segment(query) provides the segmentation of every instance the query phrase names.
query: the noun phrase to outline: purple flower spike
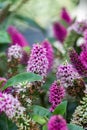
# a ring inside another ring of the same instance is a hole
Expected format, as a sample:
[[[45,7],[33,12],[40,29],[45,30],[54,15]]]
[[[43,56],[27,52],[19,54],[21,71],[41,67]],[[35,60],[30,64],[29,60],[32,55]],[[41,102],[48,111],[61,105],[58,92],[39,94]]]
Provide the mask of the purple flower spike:
[[[17,98],[14,98],[11,94],[3,93],[0,92],[0,112],[4,112],[8,117],[9,118],[11,119],[16,116],[19,115],[23,114],[23,113],[25,110],[25,108],[21,106],[21,105]]]
[[[28,72],[33,72],[40,75],[44,77],[46,77],[49,63],[47,58],[46,55],[46,49],[42,46],[38,44],[34,44],[32,49],[31,52],[30,57],[28,62],[27,71]]]
[[[59,83],[58,84],[56,80],[51,86],[49,92],[49,101],[52,105],[52,108],[51,106],[50,111],[52,111],[53,112],[57,105],[58,105],[62,102],[62,98],[63,99],[65,95],[65,91],[64,87],[60,86]]]
[[[42,46],[46,49],[46,55],[49,63],[48,68],[48,73],[52,67],[54,58],[54,54],[52,46],[50,42],[46,40],[42,42]]]
[[[71,62],[81,76],[86,77],[87,77],[87,68],[82,62],[76,51],[74,49],[70,49],[69,51],[69,55]]]
[[[13,45],[17,44],[21,46],[22,47],[28,46],[28,43],[22,34],[13,26],[9,26],[7,30],[7,31],[11,38],[12,42]]]
[[[86,51],[82,51],[80,54],[80,58],[82,62],[84,65],[85,66],[87,67],[87,49]]]
[[[61,17],[60,15],[61,19],[62,19],[69,24],[71,24],[72,20],[70,16],[70,15],[66,9],[67,8],[62,8],[61,15],[60,13]]]
[[[67,35],[67,31],[65,27],[61,24],[59,22],[55,22],[53,25],[53,29],[55,38],[61,42],[63,42]]]
[[[61,115],[55,115],[51,117],[48,122],[48,130],[68,130],[67,126],[66,121]]]
[[[80,76],[76,70],[77,69],[74,69],[72,65],[67,63],[66,64],[58,66],[57,73],[56,75],[58,80],[60,80],[61,85],[65,87],[66,88],[70,87],[68,86],[73,86],[73,84],[74,80],[80,78]]]

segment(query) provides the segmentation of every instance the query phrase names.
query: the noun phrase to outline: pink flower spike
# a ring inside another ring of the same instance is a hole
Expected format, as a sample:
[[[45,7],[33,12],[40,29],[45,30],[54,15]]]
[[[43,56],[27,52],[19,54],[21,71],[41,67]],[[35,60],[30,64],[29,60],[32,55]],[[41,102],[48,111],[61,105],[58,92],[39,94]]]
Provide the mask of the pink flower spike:
[[[83,63],[81,59],[75,50],[75,48],[74,50],[73,48],[69,50],[69,54],[70,60],[74,67],[82,77],[87,77],[87,68]]]
[[[56,75],[57,79],[58,80],[59,80],[62,86],[66,88],[71,87],[69,86],[73,86],[73,83],[75,79],[81,78],[78,72],[77,71],[71,64],[67,63],[66,64],[58,66]]]
[[[26,40],[22,34],[13,26],[12,25],[8,27],[7,31],[11,38],[12,42],[13,45],[17,44],[21,46],[22,47],[29,46],[28,42]]]
[[[48,122],[48,130],[68,130],[66,120],[60,115],[55,115],[51,117]]]
[[[3,112],[9,117],[7,118],[11,119],[16,116],[19,115],[23,114],[23,113],[25,110],[25,108],[21,106],[21,104],[15,96],[14,98],[11,94],[3,93],[0,92],[0,112]]]
[[[52,105],[52,108],[51,106],[50,111],[53,112],[56,107],[61,103],[63,98],[64,98],[65,94],[65,90],[64,87],[60,86],[58,82],[57,84],[57,81],[54,81],[54,82],[51,86],[49,90],[49,101]]]
[[[48,73],[51,69],[53,64],[54,57],[54,54],[53,49],[51,44],[48,40],[44,40],[42,43],[42,45],[46,50],[46,55],[49,63],[48,68]]]
[[[46,55],[46,50],[43,46],[38,44],[34,44],[32,49],[31,52],[27,67],[27,72],[32,72],[40,75],[44,77],[48,76],[47,75],[47,72],[49,63],[47,58]]]
[[[55,22],[53,25],[53,30],[55,38],[61,42],[63,42],[67,35],[67,31],[65,27],[61,24],[59,22]]]
[[[71,24],[72,20],[70,16],[70,15],[66,9],[66,8],[63,7],[61,11],[60,18],[61,16],[61,20],[62,19],[69,24]]]

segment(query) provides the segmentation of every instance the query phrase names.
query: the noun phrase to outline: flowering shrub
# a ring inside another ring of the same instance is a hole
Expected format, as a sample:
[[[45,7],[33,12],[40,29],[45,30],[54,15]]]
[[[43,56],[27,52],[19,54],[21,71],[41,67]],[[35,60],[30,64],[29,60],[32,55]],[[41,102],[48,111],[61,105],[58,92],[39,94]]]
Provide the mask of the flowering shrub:
[[[53,24],[54,37],[53,40],[48,38],[49,39],[38,43],[34,43],[31,48],[24,36],[13,26],[9,26],[6,33],[6,36],[11,38],[6,41],[8,45],[0,54],[0,130],[86,130],[87,126],[87,88],[86,86],[87,80],[87,26],[86,21],[78,22],[73,20],[66,9],[63,8],[60,15],[60,19],[66,22],[67,26],[66,26],[61,22],[56,20]],[[77,45],[79,38],[83,38],[83,41],[82,45],[78,46]],[[63,51],[60,50],[57,41],[61,44]],[[3,44],[7,44],[4,41]]]

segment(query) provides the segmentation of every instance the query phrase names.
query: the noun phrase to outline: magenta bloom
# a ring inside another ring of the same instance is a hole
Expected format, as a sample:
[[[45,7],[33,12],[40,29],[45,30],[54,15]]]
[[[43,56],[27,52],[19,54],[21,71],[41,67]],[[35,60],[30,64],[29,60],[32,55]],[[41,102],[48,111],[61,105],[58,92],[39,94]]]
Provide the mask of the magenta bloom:
[[[60,115],[55,115],[51,117],[48,122],[48,130],[68,130],[66,120]]]
[[[80,58],[83,64],[87,67],[87,49],[86,51],[82,51],[80,54]]]
[[[48,43],[50,42],[46,40],[42,42],[42,46],[46,49],[46,56],[48,60],[49,64],[48,66],[48,70],[49,72],[52,67],[54,58],[54,54],[53,49],[51,43]]]
[[[62,8],[61,14],[59,15],[61,15],[61,19],[62,19],[69,24],[73,21],[72,20],[70,16],[70,15],[66,9],[67,8]]]
[[[64,87],[60,86],[59,83],[58,84],[56,80],[51,86],[49,90],[49,101],[52,105],[52,108],[51,106],[50,111],[54,111],[54,110],[56,107],[57,106],[61,103],[63,98],[64,98],[65,94],[65,90]]]
[[[69,55],[71,62],[81,76],[86,77],[87,77],[87,68],[82,62],[76,51],[74,49],[70,49],[69,51]]]
[[[63,42],[67,35],[67,31],[65,27],[61,24],[59,22],[55,22],[53,25],[53,29],[55,38],[61,42]]]
[[[56,73],[57,78],[60,82],[60,84],[66,88],[70,87],[68,86],[73,86],[73,84],[74,80],[80,78],[80,76],[77,71],[78,70],[74,69],[72,65],[67,63],[64,65],[60,65],[57,70],[57,75]]]
[[[22,34],[13,26],[9,26],[7,30],[7,31],[11,38],[12,42],[13,45],[17,44],[21,46],[22,47],[28,46],[28,43]]]
[[[47,57],[46,56],[47,52],[46,54],[46,49],[42,46],[38,44],[34,44],[32,49],[31,52],[30,57],[28,62],[27,71],[28,72],[33,72],[40,75],[44,77],[47,75],[48,67],[49,63]]]
[[[21,105],[17,98],[14,98],[11,94],[3,93],[0,92],[0,112],[4,112],[8,117],[8,118],[12,119],[14,116],[23,114],[23,113],[25,110],[25,108],[21,106]]]

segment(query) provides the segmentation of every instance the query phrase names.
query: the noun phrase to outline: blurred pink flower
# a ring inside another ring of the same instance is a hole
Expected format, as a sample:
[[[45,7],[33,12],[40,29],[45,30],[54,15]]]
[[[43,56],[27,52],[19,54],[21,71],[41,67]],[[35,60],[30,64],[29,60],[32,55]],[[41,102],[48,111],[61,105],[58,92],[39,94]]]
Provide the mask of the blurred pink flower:
[[[73,21],[72,20],[70,16],[70,15],[66,9],[66,8],[63,7],[61,11],[60,18],[61,16],[61,20],[62,19],[69,24]]]
[[[53,30],[55,38],[61,42],[63,42],[67,35],[67,30],[63,25],[58,22],[55,22],[53,25]]]
[[[13,45],[17,44],[21,46],[22,47],[28,46],[29,44],[28,43],[22,34],[13,26],[9,26],[7,30],[7,31],[11,38],[12,42]]]

